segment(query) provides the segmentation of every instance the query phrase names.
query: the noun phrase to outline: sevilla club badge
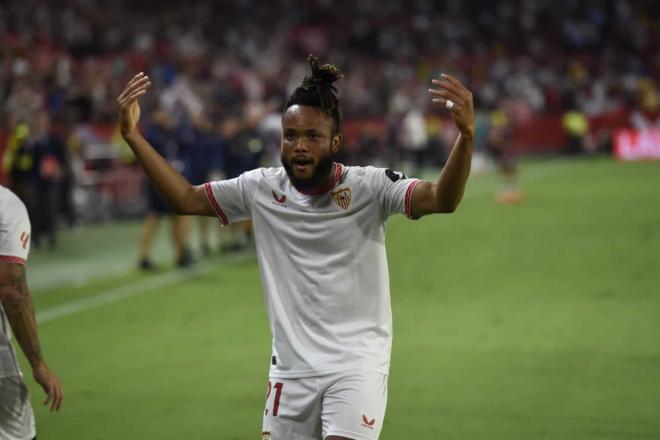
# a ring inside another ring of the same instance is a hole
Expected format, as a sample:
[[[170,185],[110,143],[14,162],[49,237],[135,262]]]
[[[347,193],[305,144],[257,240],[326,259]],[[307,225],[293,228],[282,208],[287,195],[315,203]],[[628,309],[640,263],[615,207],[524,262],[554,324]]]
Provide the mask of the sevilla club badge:
[[[332,197],[334,202],[342,209],[347,210],[350,204],[351,200],[351,192],[350,188],[342,188],[338,190],[333,192],[332,193]]]

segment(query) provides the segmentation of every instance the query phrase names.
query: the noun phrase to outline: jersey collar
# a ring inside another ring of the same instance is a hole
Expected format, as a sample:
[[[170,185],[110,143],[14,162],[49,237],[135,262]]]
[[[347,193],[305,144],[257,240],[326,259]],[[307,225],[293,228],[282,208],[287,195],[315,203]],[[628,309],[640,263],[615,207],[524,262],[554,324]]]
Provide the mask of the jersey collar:
[[[333,177],[327,184],[322,187],[313,190],[307,191],[299,191],[300,193],[311,196],[315,196],[320,195],[325,193],[335,186],[336,186],[339,181],[341,177],[342,171],[342,165],[336,162],[335,163],[335,173]]]

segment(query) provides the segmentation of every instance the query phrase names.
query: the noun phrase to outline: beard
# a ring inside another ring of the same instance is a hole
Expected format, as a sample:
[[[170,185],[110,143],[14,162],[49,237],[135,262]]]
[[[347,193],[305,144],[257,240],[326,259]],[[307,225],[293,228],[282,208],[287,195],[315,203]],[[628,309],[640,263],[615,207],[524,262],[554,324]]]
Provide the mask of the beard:
[[[334,156],[333,154],[329,154],[319,160],[314,169],[312,175],[308,178],[301,179],[296,177],[291,162],[285,158],[283,154],[281,156],[281,162],[293,186],[300,191],[311,191],[320,188],[328,182],[332,178],[331,173],[333,168]]]

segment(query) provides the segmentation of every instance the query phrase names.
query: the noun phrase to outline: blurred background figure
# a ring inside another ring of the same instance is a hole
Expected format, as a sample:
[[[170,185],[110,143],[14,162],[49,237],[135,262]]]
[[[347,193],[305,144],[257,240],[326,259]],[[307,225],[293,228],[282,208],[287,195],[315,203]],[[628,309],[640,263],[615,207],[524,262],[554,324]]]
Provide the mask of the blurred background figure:
[[[224,178],[229,179],[239,177],[243,172],[255,168],[254,164],[258,160],[256,156],[250,149],[250,144],[254,146],[255,134],[249,125],[244,123],[241,119],[235,116],[230,116],[223,121],[220,128],[224,146]],[[233,252],[241,250],[248,246],[252,241],[252,235],[251,220],[228,225],[220,230],[221,238],[221,252]]]
[[[644,78],[639,83],[637,98],[635,102],[632,106],[633,110],[630,116],[630,121],[633,127],[639,130],[643,130],[656,129],[660,128],[660,91],[656,82],[649,78]]]
[[[203,114],[196,114],[189,123],[183,124],[180,130],[179,140],[180,158],[184,165],[184,172],[189,182],[193,185],[200,185],[211,180],[219,180],[223,178],[224,146],[222,139],[212,123]],[[208,257],[212,254],[210,226],[213,219],[199,216],[196,220],[199,227],[198,237],[199,241],[199,248],[203,256]]]
[[[33,219],[33,243],[38,249],[41,245],[43,239],[47,240],[48,244],[51,249],[56,246],[56,233],[58,214],[61,210],[63,184],[65,180],[66,170],[71,168],[68,164],[68,155],[64,144],[60,137],[52,131],[51,126],[50,115],[45,111],[39,111],[34,115],[33,122],[32,139],[35,157],[36,179],[35,185],[36,203],[35,215]]]
[[[572,102],[562,117],[562,124],[565,132],[566,140],[566,148],[565,152],[570,155],[576,155],[586,153],[589,149],[589,124],[588,119],[584,112],[580,111]]]
[[[156,190],[149,183],[145,182],[146,195],[148,206],[148,211],[144,220],[139,249],[139,267],[144,270],[152,270],[156,267],[151,255],[151,251],[155,234],[162,218],[170,217],[171,238],[176,254],[176,263],[178,267],[186,267],[191,265],[193,261],[188,244],[188,231],[190,219],[185,216],[174,215],[168,205]],[[177,139],[177,135],[170,118],[166,112],[160,110],[155,113],[151,124],[146,131],[145,137],[163,157],[167,159],[174,168],[180,171],[185,170]]]
[[[409,171],[406,171],[412,176],[419,176],[421,171],[425,165],[428,141],[427,126],[426,119],[422,111],[417,108],[411,108],[405,115],[402,121],[400,129],[401,137],[402,157],[405,162],[411,164],[406,167]]]
[[[517,203],[522,201],[522,193],[519,187],[517,172],[517,167],[516,158],[513,151],[512,139],[513,131],[510,118],[502,108],[496,108],[489,112],[488,125],[483,127],[486,131],[486,148],[492,157],[496,167],[498,176],[498,186],[496,194],[496,200],[501,203],[506,204]]]
[[[25,205],[28,211],[30,218],[35,219],[37,216],[36,188],[37,184],[38,172],[36,161],[36,155],[33,142],[31,140],[31,131],[28,123],[24,121],[17,121],[12,127],[8,137],[3,156],[3,171],[7,174],[10,188],[21,200]]]

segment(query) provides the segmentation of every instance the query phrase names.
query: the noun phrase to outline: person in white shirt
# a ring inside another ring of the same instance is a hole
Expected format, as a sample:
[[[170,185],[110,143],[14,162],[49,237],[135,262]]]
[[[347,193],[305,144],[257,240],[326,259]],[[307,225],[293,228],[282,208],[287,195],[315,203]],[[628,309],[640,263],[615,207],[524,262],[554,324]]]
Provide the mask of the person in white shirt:
[[[48,396],[43,404],[50,405],[51,411],[59,411],[63,397],[62,389],[58,378],[49,368],[43,358],[39,343],[33,306],[26,279],[26,267],[30,246],[31,227],[26,208],[22,201],[7,188],[0,186],[0,423],[0,440],[28,440],[36,438],[35,422],[27,388],[24,384],[14,349],[10,342],[12,331],[32,369],[33,376]]]
[[[142,72],[132,78],[118,98],[121,133],[136,154],[150,180],[178,213],[189,215],[216,215],[223,225],[252,218],[261,277],[273,339],[266,407],[263,420],[263,438],[267,440],[373,440],[379,437],[385,411],[392,336],[392,325],[387,262],[384,241],[388,216],[401,212],[413,220],[427,214],[453,212],[460,202],[469,173],[474,133],[473,95],[456,79],[444,73],[429,92],[434,103],[448,108],[460,132],[445,167],[436,183],[407,178],[403,173],[371,167],[344,166],[333,160],[342,142],[339,103],[333,83],[342,76],[334,65],[321,65],[315,57],[309,56],[312,72],[287,100],[282,117],[281,168],[258,168],[233,179],[193,186],[165,162],[136,129],[141,111],[137,101],[152,84]]]

